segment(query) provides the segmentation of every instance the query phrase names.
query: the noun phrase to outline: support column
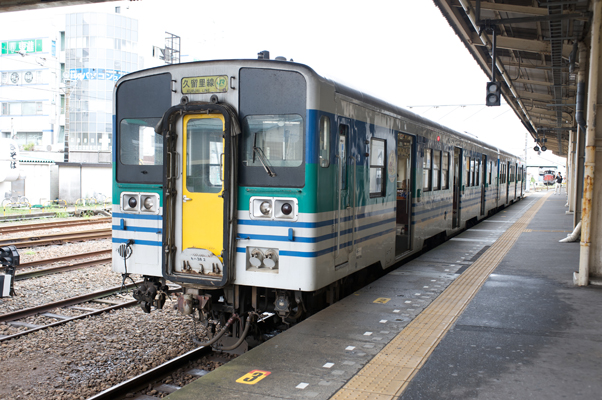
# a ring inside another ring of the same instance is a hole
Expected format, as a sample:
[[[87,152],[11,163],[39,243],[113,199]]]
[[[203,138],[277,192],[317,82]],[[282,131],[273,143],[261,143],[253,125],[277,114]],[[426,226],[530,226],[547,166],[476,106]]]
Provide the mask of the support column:
[[[602,178],[602,162],[596,167],[596,145],[602,150],[602,112],[599,108],[602,104],[602,90],[599,90],[599,85],[602,81],[601,77],[602,71],[600,67],[602,50],[601,30],[602,10],[602,0],[593,0],[590,59],[587,107],[587,125],[585,143],[584,186],[582,208],[582,227],[579,272],[576,277],[577,284],[581,286],[589,285],[590,276],[602,276],[602,245],[600,241],[602,237],[602,226],[598,221],[602,212],[598,203],[602,193],[602,179],[598,178],[597,186],[594,181],[596,170]]]
[[[567,214],[574,213],[574,200],[572,195],[574,191],[574,183],[572,177],[573,172],[574,168],[574,157],[573,144],[575,134],[573,130],[569,130],[569,140],[567,148],[566,171],[565,179],[567,182],[566,188],[567,192],[567,199],[568,207]]]

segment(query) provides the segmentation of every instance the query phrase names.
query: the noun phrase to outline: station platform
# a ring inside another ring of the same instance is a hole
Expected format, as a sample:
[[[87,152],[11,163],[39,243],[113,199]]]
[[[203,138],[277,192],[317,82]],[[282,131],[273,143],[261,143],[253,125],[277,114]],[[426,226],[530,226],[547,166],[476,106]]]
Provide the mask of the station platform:
[[[534,193],[425,254],[401,266],[382,278],[167,397],[171,400],[216,399],[430,399],[602,399],[602,288],[573,286],[573,272],[578,269],[579,243],[558,243],[572,231],[572,216],[565,213],[566,196],[549,193]]]

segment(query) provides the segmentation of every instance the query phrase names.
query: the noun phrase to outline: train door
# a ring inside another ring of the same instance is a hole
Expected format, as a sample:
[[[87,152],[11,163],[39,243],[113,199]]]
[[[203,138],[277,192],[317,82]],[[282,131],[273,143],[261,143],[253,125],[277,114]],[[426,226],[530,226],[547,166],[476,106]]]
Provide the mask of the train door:
[[[335,156],[337,163],[336,213],[335,220],[335,267],[349,261],[349,254],[353,249],[353,234],[352,230],[354,225],[353,218],[349,213],[355,215],[355,209],[351,210],[349,206],[348,173],[347,163],[348,157],[348,146],[349,126],[341,124],[339,127],[339,134],[337,140],[337,148]]]
[[[515,199],[518,197],[519,191],[518,192],[519,173],[518,164],[515,163],[513,167],[514,169],[514,174],[513,174],[515,179],[514,186],[514,194],[513,198]]]
[[[196,271],[202,275],[216,276],[223,272],[224,234],[223,162],[225,158],[224,145],[224,116],[220,114],[190,114],[183,117],[182,160],[182,176],[181,237],[182,260],[181,267],[183,273]],[[177,270],[181,265],[175,265]]]
[[[487,157],[486,155],[482,155],[482,178],[480,184],[481,182],[481,207],[480,214],[481,216],[485,215],[486,205],[486,190],[487,184],[486,186],[487,172]]]
[[[410,250],[412,246],[413,230],[411,229],[412,211],[412,189],[414,185],[413,179],[414,175],[413,166],[413,147],[414,137],[401,133],[397,133],[397,168],[396,213],[396,256],[400,255]]]
[[[453,187],[453,209],[452,228],[456,228],[460,226],[460,200],[461,178],[461,171],[462,149],[455,147],[454,150],[454,164]]]
[[[506,194],[505,205],[509,204],[509,200],[510,182],[509,178],[510,170],[510,162],[506,162],[505,167],[505,182],[506,186],[505,190]]]

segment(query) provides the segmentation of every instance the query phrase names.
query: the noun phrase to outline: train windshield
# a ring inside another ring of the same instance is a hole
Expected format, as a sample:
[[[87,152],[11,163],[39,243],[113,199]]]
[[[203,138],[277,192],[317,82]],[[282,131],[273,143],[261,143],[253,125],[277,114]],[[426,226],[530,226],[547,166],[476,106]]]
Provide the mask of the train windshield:
[[[155,133],[154,126],[159,122],[160,118],[146,118],[142,119],[124,119],[121,121],[120,128],[119,154],[121,163],[125,165],[162,165],[163,155],[163,137]]]
[[[282,115],[253,115],[245,117],[243,121],[243,130],[241,160],[243,169],[240,182],[244,185],[269,186],[302,186],[303,173],[297,170],[303,169],[304,124],[302,116],[295,114],[286,114]],[[264,171],[262,174],[259,169]]]

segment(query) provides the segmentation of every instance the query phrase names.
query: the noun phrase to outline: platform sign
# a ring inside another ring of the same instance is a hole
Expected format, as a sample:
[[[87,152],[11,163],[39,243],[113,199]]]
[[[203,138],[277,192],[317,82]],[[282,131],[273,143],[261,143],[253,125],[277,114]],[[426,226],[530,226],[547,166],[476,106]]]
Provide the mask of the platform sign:
[[[385,304],[392,299],[388,298],[377,298],[373,303],[381,304]]]
[[[214,93],[224,93],[228,91],[228,78],[225,74],[221,76],[209,76],[191,77],[183,78],[181,81],[181,90],[183,94],[191,94]]]
[[[254,370],[253,370],[236,380],[237,383],[241,383],[246,384],[253,385],[260,381],[272,373],[268,371]]]

